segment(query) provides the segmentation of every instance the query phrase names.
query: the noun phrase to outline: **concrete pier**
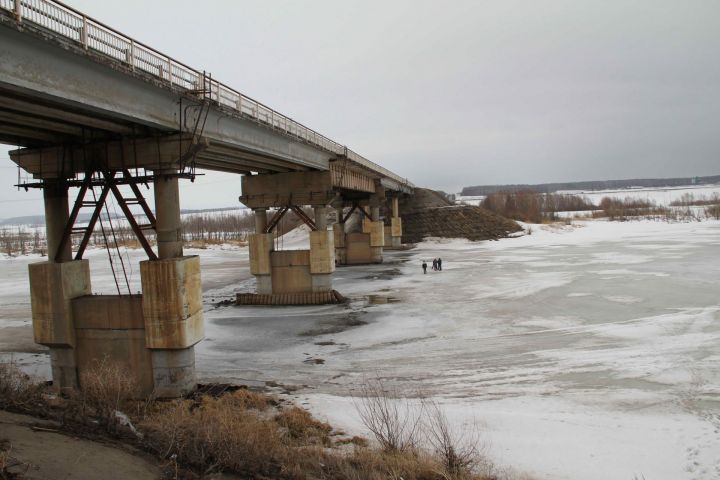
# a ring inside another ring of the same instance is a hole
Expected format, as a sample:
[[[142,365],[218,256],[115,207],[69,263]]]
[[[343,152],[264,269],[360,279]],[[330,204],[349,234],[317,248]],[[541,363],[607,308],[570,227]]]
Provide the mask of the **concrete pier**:
[[[402,248],[402,220],[399,213],[399,200],[397,196],[393,196],[391,199],[391,206],[390,210],[391,212],[390,225],[385,227],[386,249],[398,249]]]
[[[182,257],[183,253],[183,245],[181,233],[180,204],[178,178],[172,175],[178,172],[174,170],[162,170],[155,173],[154,191],[157,223],[156,227],[158,254],[159,259]]]
[[[68,191],[65,181],[46,179],[43,185],[49,260],[29,265],[33,330],[36,343],[48,346],[54,386],[61,390],[83,388],[85,375],[102,362],[116,365],[133,380],[137,397],[154,394],[160,397],[178,397],[190,391],[195,386],[194,345],[203,338],[202,298],[199,258],[183,256],[177,171],[165,171],[157,176],[155,182],[158,249],[159,259],[140,262],[142,295],[92,295],[89,260],[73,260],[72,245],[70,236]]]
[[[306,303],[324,303],[335,300],[334,296],[328,294],[332,292],[332,277],[335,267],[334,229],[328,231],[327,210],[335,195],[329,182],[330,176],[324,172],[291,172],[279,174],[244,176],[242,184],[243,195],[240,200],[255,211],[255,233],[249,236],[249,251],[251,272],[256,278],[256,294],[240,294],[237,302],[250,305],[255,300],[261,304]],[[274,251],[274,236],[271,232],[281,217],[292,209],[310,228],[310,250]],[[308,218],[299,208],[308,204],[313,207],[313,219]],[[275,208],[274,221],[267,223],[267,212],[268,208]]]
[[[173,171],[156,171],[155,186],[155,213],[157,222],[158,260],[148,260],[140,263],[142,291],[142,313],[144,318],[146,347],[151,350],[154,391],[158,397],[177,397],[189,392],[195,385],[194,345],[204,338],[202,308],[202,292],[200,278],[200,262],[197,256],[183,256],[178,178]]]
[[[65,228],[68,222],[69,215],[68,192],[68,188],[65,182],[61,180],[45,180],[43,190],[44,208],[46,223],[46,233],[48,253],[48,258],[62,262],[72,260],[72,252],[70,242],[63,242],[62,240]],[[62,243],[63,245],[62,251],[57,251]]]

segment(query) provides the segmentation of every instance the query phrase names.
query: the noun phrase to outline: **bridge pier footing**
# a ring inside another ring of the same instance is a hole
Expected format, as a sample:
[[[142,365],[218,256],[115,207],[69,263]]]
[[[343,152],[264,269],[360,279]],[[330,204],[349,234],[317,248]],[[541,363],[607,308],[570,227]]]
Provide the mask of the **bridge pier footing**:
[[[60,390],[84,389],[89,374],[99,365],[118,367],[118,374],[130,377],[134,387],[133,396],[142,397],[153,394],[159,397],[179,397],[195,387],[194,345],[203,338],[202,295],[200,277],[200,264],[198,256],[183,256],[177,178],[170,172],[164,172],[155,179],[156,204],[155,208],[159,258],[140,262],[142,295],[92,295],[89,260],[73,259],[70,233],[73,229],[68,209],[67,185],[61,180],[47,180],[43,181],[49,260],[29,265],[34,341],[49,347],[53,385]]]
[[[339,299],[332,287],[332,274],[335,268],[335,257],[333,233],[327,229],[327,206],[317,204],[314,208],[314,221],[304,218],[311,223],[310,242],[310,250],[274,250],[274,234],[269,232],[265,208],[255,208],[256,220],[256,232],[249,236],[250,269],[256,280],[256,294],[238,294],[238,304],[311,304],[336,303]],[[286,210],[291,207],[281,207]]]

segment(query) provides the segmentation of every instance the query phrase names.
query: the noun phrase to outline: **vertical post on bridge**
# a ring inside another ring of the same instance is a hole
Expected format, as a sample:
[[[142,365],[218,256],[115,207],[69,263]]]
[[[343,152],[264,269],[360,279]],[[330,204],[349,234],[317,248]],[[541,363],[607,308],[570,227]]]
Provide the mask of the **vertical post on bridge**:
[[[251,273],[255,276],[256,282],[256,292],[259,294],[272,294],[272,278],[271,253],[274,249],[272,233],[264,233],[268,226],[267,217],[267,208],[257,208],[252,211],[254,211],[255,219],[255,233],[250,235],[248,239],[250,266]]]
[[[392,206],[391,229],[391,247],[396,248],[400,248],[402,245],[402,221],[399,214],[399,200],[398,196],[392,196]]]
[[[327,209],[325,205],[314,206],[314,221],[316,230],[310,232],[310,268],[312,292],[328,292],[332,291],[332,274],[335,269],[335,259],[334,234],[327,229]]]
[[[336,206],[336,216],[337,220],[333,227],[333,234],[336,260],[336,264],[341,265],[345,265],[347,262],[347,251],[346,247],[345,224],[343,216],[344,214],[344,209],[341,202],[340,205]]]
[[[370,259],[371,263],[383,263],[383,249],[385,242],[384,224],[380,217],[380,203],[381,199],[380,195],[374,194],[370,200],[370,220],[369,224],[370,244]]]
[[[64,235],[69,216],[68,201],[68,189],[64,179],[44,179],[43,187],[48,253],[47,261],[34,263],[29,265],[30,290],[34,341],[49,347],[53,386],[61,390],[77,388],[79,384],[77,358],[75,349],[76,345],[75,325],[72,304],[72,299],[91,294],[89,264],[87,260],[72,261],[71,240],[67,239],[60,254],[56,256]]]
[[[142,290],[142,308],[145,327],[145,345],[151,352],[155,394],[160,397],[179,397],[191,391],[195,385],[195,364],[194,345],[204,337],[200,265],[199,256],[183,256],[179,193],[177,171],[156,171],[154,180],[156,227],[159,259],[140,262]]]
[[[44,180],[43,196],[46,226],[47,252],[49,259],[56,259],[61,262],[72,261],[72,245],[70,240],[63,242],[63,238],[69,217],[68,188],[64,181],[58,180]],[[61,244],[64,245],[61,252],[57,252]]]
[[[156,172],[156,176],[154,184],[154,189],[156,212],[156,228],[158,252],[159,259],[179,258],[183,256],[183,244],[181,232],[181,225],[178,176],[176,171],[169,170]]]

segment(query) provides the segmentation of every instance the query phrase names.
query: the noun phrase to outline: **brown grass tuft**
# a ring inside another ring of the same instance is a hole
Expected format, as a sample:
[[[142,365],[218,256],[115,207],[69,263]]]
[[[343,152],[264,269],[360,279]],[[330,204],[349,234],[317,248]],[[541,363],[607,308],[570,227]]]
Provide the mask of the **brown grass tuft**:
[[[280,427],[285,430],[290,437],[295,441],[299,441],[307,445],[316,445],[331,446],[332,442],[330,438],[332,427],[328,424],[315,419],[308,411],[298,407],[292,407],[283,411],[275,416],[275,420]]]
[[[84,416],[88,415],[87,408],[91,410],[90,414],[96,417],[105,427],[110,432],[115,432],[118,426],[118,418],[115,413],[123,411],[124,407],[137,389],[131,375],[126,370],[105,358],[101,360],[96,360],[91,368],[81,374],[80,381],[82,389],[79,396]]]
[[[37,411],[39,406],[43,404],[43,385],[35,382],[27,375],[20,371],[14,363],[4,363],[0,365],[0,408],[3,409],[25,412],[32,412]]]

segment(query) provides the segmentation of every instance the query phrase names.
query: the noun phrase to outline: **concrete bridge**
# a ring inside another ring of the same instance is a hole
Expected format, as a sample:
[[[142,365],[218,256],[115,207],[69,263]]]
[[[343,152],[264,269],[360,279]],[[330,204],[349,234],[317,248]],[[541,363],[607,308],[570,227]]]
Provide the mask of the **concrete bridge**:
[[[194,386],[194,345],[203,338],[202,298],[199,257],[183,255],[178,180],[194,178],[196,168],[242,174],[242,203],[255,211],[256,231],[250,238],[251,271],[257,278],[257,294],[239,296],[241,303],[285,304],[333,302],[332,275],[336,265],[381,262],[383,248],[400,246],[402,229],[397,197],[413,193],[412,183],[313,130],[214,79],[59,2],[46,0],[0,0],[0,143],[22,147],[10,153],[11,159],[33,178],[22,187],[43,189],[49,260],[29,266],[35,342],[49,346],[54,384],[61,388],[82,388],[83,373],[101,357],[121,364],[136,377],[139,395],[154,392],[160,396],[179,396]],[[93,296],[88,261],[81,257],[109,196],[114,197],[149,258],[140,264],[142,295]],[[283,215],[292,210],[310,227],[310,250],[288,252],[273,250],[274,231]],[[138,185],[154,182],[155,208],[148,206]],[[361,232],[345,232],[345,224],[353,213],[363,218]],[[77,225],[82,208],[92,210],[88,225]],[[328,207],[335,209],[336,224],[328,231]],[[148,231],[156,234],[156,250],[145,235]],[[69,189],[77,189],[77,197],[70,209]],[[313,206],[314,219],[304,213],[303,206]],[[130,205],[138,205],[143,213],[136,218]]]

